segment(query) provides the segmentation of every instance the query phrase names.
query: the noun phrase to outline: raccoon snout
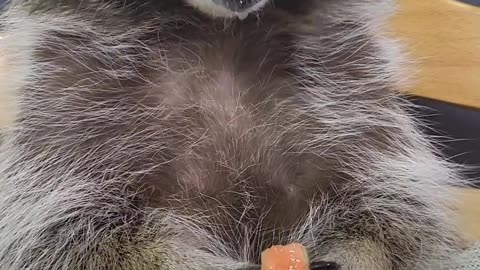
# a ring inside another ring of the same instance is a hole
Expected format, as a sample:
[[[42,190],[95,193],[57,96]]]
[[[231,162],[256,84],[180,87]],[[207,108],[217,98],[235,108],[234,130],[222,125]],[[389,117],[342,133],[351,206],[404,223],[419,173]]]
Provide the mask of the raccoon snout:
[[[214,3],[222,6],[225,8],[234,12],[242,12],[252,8],[253,7],[260,2],[262,1],[260,0],[213,0]]]

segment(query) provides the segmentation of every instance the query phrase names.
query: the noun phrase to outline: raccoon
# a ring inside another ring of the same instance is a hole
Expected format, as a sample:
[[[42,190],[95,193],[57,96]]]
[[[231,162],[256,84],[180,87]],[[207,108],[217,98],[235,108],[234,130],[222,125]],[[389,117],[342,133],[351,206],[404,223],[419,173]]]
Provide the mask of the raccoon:
[[[405,84],[404,59],[401,47],[383,33],[383,27],[396,8],[391,0],[11,0],[1,17],[0,52],[0,91],[9,98],[9,126],[3,130],[0,157],[0,270],[40,269],[211,270],[259,269],[261,251],[273,245],[297,242],[307,247],[312,263],[333,262],[343,270],[437,270],[447,258],[459,250],[461,237],[457,231],[450,202],[453,197],[448,187],[462,182],[458,167],[441,156],[435,143],[424,135],[408,101],[397,91]]]

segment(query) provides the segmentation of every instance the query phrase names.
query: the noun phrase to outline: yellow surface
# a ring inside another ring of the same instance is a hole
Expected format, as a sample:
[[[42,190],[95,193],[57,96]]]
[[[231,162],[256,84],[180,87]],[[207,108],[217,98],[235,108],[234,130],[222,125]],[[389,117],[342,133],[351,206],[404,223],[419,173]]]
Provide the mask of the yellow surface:
[[[407,46],[407,50],[411,53],[417,64],[418,71],[416,84],[407,91],[413,94],[446,101],[467,106],[480,108],[480,8],[469,5],[453,0],[399,0],[399,12],[393,21],[393,31]]]
[[[457,191],[460,199],[457,208],[459,212],[460,216],[460,226],[464,231],[468,240],[473,241],[480,241],[480,190],[468,189],[460,189]]]

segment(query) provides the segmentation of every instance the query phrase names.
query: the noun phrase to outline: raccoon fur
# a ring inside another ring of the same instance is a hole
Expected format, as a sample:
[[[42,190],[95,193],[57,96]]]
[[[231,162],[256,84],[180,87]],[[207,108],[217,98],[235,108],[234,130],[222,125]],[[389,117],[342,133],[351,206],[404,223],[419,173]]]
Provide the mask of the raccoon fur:
[[[0,270],[120,269],[134,270],[237,270],[259,265],[261,251],[273,244],[301,243],[307,247],[312,262],[333,261],[344,270],[436,270],[459,249],[459,238],[450,207],[451,194],[447,186],[461,182],[456,166],[447,162],[421,130],[421,126],[413,116],[410,105],[398,91],[403,82],[401,49],[381,31],[395,8],[390,0],[276,0],[251,2],[248,8],[232,0],[12,0],[1,16],[0,47],[0,91],[10,98],[8,113],[13,118],[3,131],[0,155]]]

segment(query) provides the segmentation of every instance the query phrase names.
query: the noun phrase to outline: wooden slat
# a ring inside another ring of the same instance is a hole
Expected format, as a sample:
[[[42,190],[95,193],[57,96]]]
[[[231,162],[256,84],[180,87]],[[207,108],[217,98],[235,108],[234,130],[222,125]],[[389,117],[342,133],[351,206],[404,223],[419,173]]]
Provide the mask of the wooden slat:
[[[467,238],[471,242],[480,241],[480,190],[472,189],[459,189],[454,191],[458,194],[459,203],[457,207],[460,219],[459,224],[464,232]]]
[[[480,8],[469,5],[453,0],[399,0],[399,15],[393,19],[393,31],[406,45],[414,60],[418,62],[418,71],[416,82],[407,92],[418,95],[467,106],[480,108]]]

